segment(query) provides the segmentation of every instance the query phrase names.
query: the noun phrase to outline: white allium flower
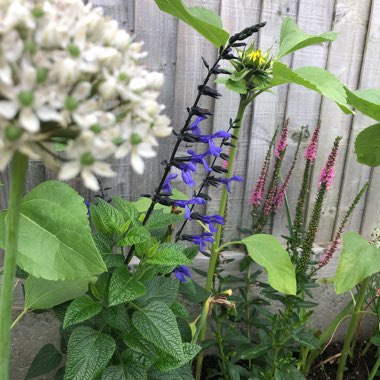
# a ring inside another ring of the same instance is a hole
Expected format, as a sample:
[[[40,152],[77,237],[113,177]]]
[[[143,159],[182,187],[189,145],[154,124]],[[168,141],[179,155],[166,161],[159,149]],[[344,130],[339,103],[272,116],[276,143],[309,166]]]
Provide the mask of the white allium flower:
[[[117,22],[104,16],[102,9],[86,5],[80,0],[1,0],[0,5],[0,170],[4,169],[11,159],[15,151],[19,151],[33,158],[38,158],[38,152],[49,150],[55,141],[66,143],[67,147],[61,162],[59,177],[65,180],[81,175],[87,187],[93,190],[98,188],[97,176],[115,176],[108,161],[113,157],[120,158],[130,154],[132,168],[141,174],[145,168],[143,159],[155,157],[154,148],[158,145],[157,138],[170,135],[169,119],[161,113],[164,107],[156,102],[163,83],[163,74],[148,71],[139,62],[146,54],[141,51],[142,43],[134,42],[127,32],[119,28]]]

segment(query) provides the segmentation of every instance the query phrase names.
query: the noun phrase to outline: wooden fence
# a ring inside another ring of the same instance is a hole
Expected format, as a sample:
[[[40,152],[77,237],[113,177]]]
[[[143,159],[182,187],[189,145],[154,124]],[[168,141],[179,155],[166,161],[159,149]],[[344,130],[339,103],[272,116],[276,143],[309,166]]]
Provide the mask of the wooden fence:
[[[359,114],[354,116],[344,115],[335,104],[306,89],[293,85],[279,86],[274,94],[263,94],[252,106],[244,120],[239,152],[235,166],[235,174],[245,177],[245,182],[234,184],[228,210],[227,238],[235,238],[239,234],[238,227],[250,225],[249,204],[251,190],[258,176],[264,155],[275,128],[283,123],[286,118],[290,118],[290,135],[289,158],[295,150],[296,137],[301,125],[308,126],[312,132],[318,119],[322,119],[321,142],[315,167],[307,210],[312,207],[320,171],[336,135],[343,137],[340,153],[337,164],[335,182],[324,205],[323,222],[319,230],[318,241],[326,242],[331,239],[337,226],[357,192],[367,180],[371,183],[365,199],[360,202],[347,228],[368,235],[372,227],[380,224],[380,204],[379,200],[380,172],[358,164],[354,152],[354,141],[359,131],[375,122]],[[292,55],[286,62],[294,68],[311,65],[327,68],[352,89],[380,87],[380,0],[185,0],[187,5],[200,5],[212,9],[221,15],[226,29],[233,33],[260,21],[268,22],[257,38],[258,47],[264,50],[278,45],[280,28],[283,18],[289,16],[295,18],[299,26],[308,32],[318,34],[331,29],[339,32],[338,40],[330,45],[323,44],[307,48]],[[166,78],[161,100],[166,106],[174,128],[178,129],[183,123],[188,105],[192,104],[197,86],[206,73],[200,57],[204,56],[210,62],[217,55],[212,45],[185,24],[159,11],[153,0],[94,0],[92,4],[104,7],[105,13],[116,19],[139,40],[145,40],[145,48],[149,53],[146,63],[151,70],[157,70],[164,73]],[[147,162],[145,175],[140,176],[132,172],[127,159],[114,163],[114,168],[119,174],[116,178],[104,181],[104,186],[111,186],[110,194],[117,194],[132,200],[137,198],[139,194],[152,192],[157,185],[162,171],[161,161],[167,158],[174,139],[161,140],[158,158]],[[217,86],[224,97],[217,101],[206,100],[201,105],[214,110],[215,114],[205,125],[208,132],[225,128],[230,117],[234,117],[237,108],[238,96]],[[39,161],[30,163],[27,187],[31,189],[40,182],[54,177]],[[303,167],[300,163],[288,189],[289,204],[294,208]],[[286,232],[286,214],[281,210],[272,221],[271,230],[278,237]],[[7,189],[7,173],[0,173],[0,181],[6,184],[0,188],[0,206],[6,207]],[[207,190],[213,200],[207,207],[207,213],[216,213],[219,194],[213,187]],[[91,196],[78,181],[72,183],[85,197]],[[289,164],[289,159],[284,168],[284,174]]]

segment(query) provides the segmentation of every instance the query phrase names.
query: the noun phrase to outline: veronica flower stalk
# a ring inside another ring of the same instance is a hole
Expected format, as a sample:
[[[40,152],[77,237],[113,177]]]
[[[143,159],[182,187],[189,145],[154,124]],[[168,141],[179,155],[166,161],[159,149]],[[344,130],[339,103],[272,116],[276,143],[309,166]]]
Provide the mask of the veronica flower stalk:
[[[337,137],[334,142],[333,147],[330,153],[327,161],[320,175],[319,186],[315,203],[302,247],[302,252],[297,267],[297,272],[303,276],[306,272],[310,258],[312,254],[312,250],[321,217],[323,203],[326,193],[331,187],[334,175],[334,169],[340,141],[342,137]]]
[[[366,183],[359,192],[351,204],[349,208],[343,218],[340,224],[338,229],[335,234],[333,241],[330,244],[328,248],[320,260],[320,262],[316,268],[319,269],[328,264],[333,256],[340,243],[342,234],[344,230],[346,224],[348,220],[352,214],[355,208],[368,187],[368,183]]]
[[[116,174],[109,163],[109,159],[130,156],[131,165],[136,172],[143,173],[145,159],[156,155],[154,148],[158,145],[158,138],[170,135],[169,119],[161,112],[165,108],[156,101],[163,83],[163,74],[147,71],[140,61],[146,55],[141,49],[143,44],[135,42],[126,31],[119,29],[117,22],[105,17],[101,9],[86,5],[81,0],[16,0],[0,2],[0,170],[4,170],[11,162],[10,194],[5,243],[4,279],[0,297],[0,379],[8,378],[9,346],[9,331],[11,314],[12,292],[16,263],[19,210],[28,158],[42,159],[49,168],[57,171],[60,179],[67,180],[80,174],[86,187],[95,191],[100,188],[96,176],[112,177]],[[54,153],[54,145],[56,141],[65,144],[66,148],[61,156]]]
[[[308,146],[304,153],[305,165],[301,187],[296,206],[294,222],[293,223],[293,248],[297,248],[301,244],[302,227],[304,223],[305,213],[305,208],[306,198],[308,193],[309,183],[311,172],[312,167],[316,156],[318,145],[319,136],[321,124],[319,120],[313,133],[312,137]]]
[[[286,151],[287,146],[288,130],[288,126],[289,120],[286,120],[282,128],[280,136],[278,141],[274,150],[274,154],[275,158],[274,167],[272,176],[262,208],[257,224],[255,228],[255,233],[260,233],[264,228],[272,212],[274,204],[274,200],[277,190],[278,183],[280,175],[281,168]]]

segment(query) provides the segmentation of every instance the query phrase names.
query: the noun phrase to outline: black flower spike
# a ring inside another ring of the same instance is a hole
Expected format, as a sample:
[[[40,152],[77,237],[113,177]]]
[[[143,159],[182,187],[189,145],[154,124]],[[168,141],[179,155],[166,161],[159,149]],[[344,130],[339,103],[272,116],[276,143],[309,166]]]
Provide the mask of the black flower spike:
[[[266,22],[261,22],[263,23],[256,24],[250,27],[244,29],[240,32],[230,37],[229,42],[230,45],[234,44],[236,41],[240,41],[244,40],[249,37],[254,33],[258,32],[259,30],[260,29],[266,25]]]
[[[191,115],[200,116],[206,119],[207,119],[207,115],[213,115],[213,113],[209,110],[205,108],[197,107],[193,107],[191,108],[187,108],[187,110]]]
[[[247,44],[243,42],[244,43],[235,43],[231,45],[231,46],[235,48],[240,47],[245,47]]]
[[[197,87],[199,88],[198,89],[203,95],[212,97],[213,98],[218,99],[222,96],[217,90],[210,88],[212,87],[206,86],[201,85]]]
[[[168,206],[172,206],[174,205],[174,201],[167,197],[166,196],[156,195],[154,200],[162,205]]]
[[[210,72],[213,74],[222,74],[231,75],[231,72],[222,68],[220,68],[220,65],[217,65],[212,68],[211,68]]]
[[[211,197],[204,193],[200,192],[199,193],[194,195],[206,200],[207,201],[211,201],[212,199]]]
[[[212,166],[212,170],[217,173],[228,173],[228,170],[220,166]]]
[[[214,176],[210,176],[206,178],[205,178],[203,182],[205,186],[209,186],[218,187],[220,183]]]
[[[224,160],[228,160],[229,159],[229,155],[228,155],[224,153],[220,153],[220,158],[222,158]]]
[[[205,67],[209,70],[210,67],[208,63],[204,57],[201,57],[203,63]]]

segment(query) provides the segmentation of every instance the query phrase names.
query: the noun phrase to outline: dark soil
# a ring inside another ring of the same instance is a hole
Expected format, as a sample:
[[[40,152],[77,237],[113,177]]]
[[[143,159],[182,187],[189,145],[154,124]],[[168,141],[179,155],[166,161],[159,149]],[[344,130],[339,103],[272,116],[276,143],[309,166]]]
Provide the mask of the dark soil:
[[[321,356],[316,359],[307,380],[335,380],[338,367],[339,356],[342,348],[341,344],[336,343],[330,345],[323,353]],[[348,358],[347,367],[344,376],[344,380],[367,380],[370,372],[376,360],[376,347],[371,346],[365,355],[360,354],[364,348],[364,344],[360,345],[358,343],[355,358],[351,363]],[[209,379],[208,374],[218,370],[218,360],[216,356],[206,356],[204,359],[202,371],[202,379]]]

